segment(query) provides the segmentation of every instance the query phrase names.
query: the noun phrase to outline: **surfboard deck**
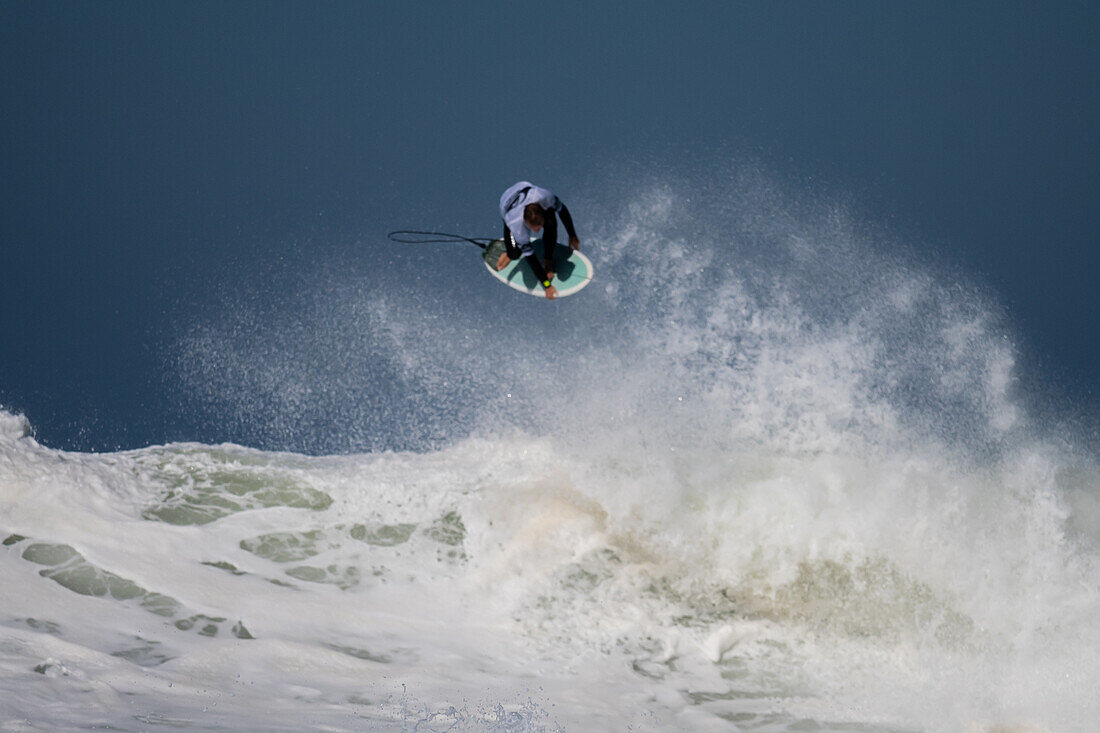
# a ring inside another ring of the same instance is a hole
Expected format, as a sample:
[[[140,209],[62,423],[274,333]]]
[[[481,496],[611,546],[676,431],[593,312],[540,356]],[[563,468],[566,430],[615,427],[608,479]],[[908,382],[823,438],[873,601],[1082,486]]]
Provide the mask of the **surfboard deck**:
[[[591,261],[580,252],[563,245],[556,245],[554,249],[554,265],[555,275],[551,282],[557,291],[559,297],[566,297],[580,291],[590,282],[594,273]],[[515,289],[536,297],[545,298],[545,291],[524,257],[512,261],[501,271],[496,271],[496,262],[506,249],[503,239],[498,239],[491,242],[482,255],[486,267],[493,276]],[[544,246],[542,240],[536,240],[534,246],[537,256],[543,258]]]

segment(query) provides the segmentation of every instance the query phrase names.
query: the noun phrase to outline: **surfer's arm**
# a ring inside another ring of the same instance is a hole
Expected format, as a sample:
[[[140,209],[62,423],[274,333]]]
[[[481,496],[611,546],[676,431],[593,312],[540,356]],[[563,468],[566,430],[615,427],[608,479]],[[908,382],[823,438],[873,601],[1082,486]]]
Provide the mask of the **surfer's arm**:
[[[564,203],[560,203],[560,207],[558,214],[567,231],[570,241],[570,246],[576,249],[579,245],[579,239],[575,230],[572,218],[568,209]]]
[[[502,239],[505,246],[505,253],[501,254],[496,264],[496,269],[499,271],[508,265],[508,263],[521,256],[521,252],[509,227],[507,222],[504,222]]]
[[[514,235],[505,221],[503,228],[503,239],[509,260],[513,260],[518,259],[521,255],[521,250],[517,242]]]

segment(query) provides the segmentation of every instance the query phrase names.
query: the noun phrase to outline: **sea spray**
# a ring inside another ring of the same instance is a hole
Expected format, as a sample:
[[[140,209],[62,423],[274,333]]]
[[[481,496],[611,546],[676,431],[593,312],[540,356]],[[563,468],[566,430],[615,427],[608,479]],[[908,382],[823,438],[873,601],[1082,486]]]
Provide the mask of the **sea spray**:
[[[19,715],[46,725],[89,720],[134,724],[112,696],[121,673],[148,716],[226,727],[317,725],[402,729],[410,709],[454,723],[448,711],[491,711],[461,719],[471,730],[511,721],[537,729],[652,729],[999,730],[1087,731],[1097,718],[1100,588],[1095,511],[1099,473],[1069,435],[1054,433],[1029,418],[1014,378],[1017,355],[1005,317],[976,286],[929,263],[835,204],[798,194],[749,164],[706,176],[658,179],[629,170],[569,197],[575,212],[600,212],[582,228],[582,240],[603,278],[578,296],[551,305],[490,288],[463,300],[426,277],[388,286],[356,267],[333,263],[264,280],[281,298],[245,289],[227,297],[226,308],[183,328],[173,359],[191,406],[263,447],[346,454],[321,457],[232,446],[173,445],[97,456],[48,451],[21,427],[4,432],[0,503],[4,506],[3,584],[27,590],[6,601],[3,629],[14,659],[2,678],[5,700],[16,700],[44,678],[67,681],[55,703]],[[108,592],[87,594],[58,580],[67,562],[76,576],[102,580]]]

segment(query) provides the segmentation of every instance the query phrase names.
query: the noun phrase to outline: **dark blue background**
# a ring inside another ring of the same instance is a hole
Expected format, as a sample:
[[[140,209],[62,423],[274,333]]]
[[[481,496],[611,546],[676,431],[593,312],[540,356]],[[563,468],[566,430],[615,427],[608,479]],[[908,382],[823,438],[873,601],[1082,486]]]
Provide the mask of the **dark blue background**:
[[[1100,347],[1097,343],[1098,193],[1100,189],[1100,14],[1095,3],[471,3],[2,3],[0,11],[0,405],[26,413],[46,445],[97,450],[175,440],[233,439],[206,418],[187,413],[166,374],[165,344],[233,278],[278,262],[290,268],[327,248],[356,247],[364,260],[380,256],[388,228],[439,226],[475,234],[495,233],[498,191],[528,176],[562,191],[594,167],[626,160],[659,171],[682,160],[750,154],[804,187],[847,200],[874,223],[888,225],[939,261],[988,286],[1006,309],[1022,353],[1021,376],[1063,408],[1100,412]],[[581,222],[601,212],[575,211]]]

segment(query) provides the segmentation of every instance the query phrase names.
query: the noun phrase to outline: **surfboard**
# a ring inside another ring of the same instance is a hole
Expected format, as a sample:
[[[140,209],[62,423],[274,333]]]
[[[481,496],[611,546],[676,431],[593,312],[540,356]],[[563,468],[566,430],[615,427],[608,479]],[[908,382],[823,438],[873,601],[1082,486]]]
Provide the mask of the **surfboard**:
[[[554,276],[551,282],[560,297],[568,296],[580,291],[591,281],[594,271],[591,261],[580,252],[563,245],[556,245],[554,251]],[[484,252],[483,259],[486,267],[494,277],[515,289],[536,297],[545,298],[545,291],[524,257],[512,261],[501,271],[496,271],[496,264],[499,258],[506,250],[503,240],[498,239],[491,242]],[[542,240],[535,240],[534,245],[537,257],[543,257],[544,246]]]

